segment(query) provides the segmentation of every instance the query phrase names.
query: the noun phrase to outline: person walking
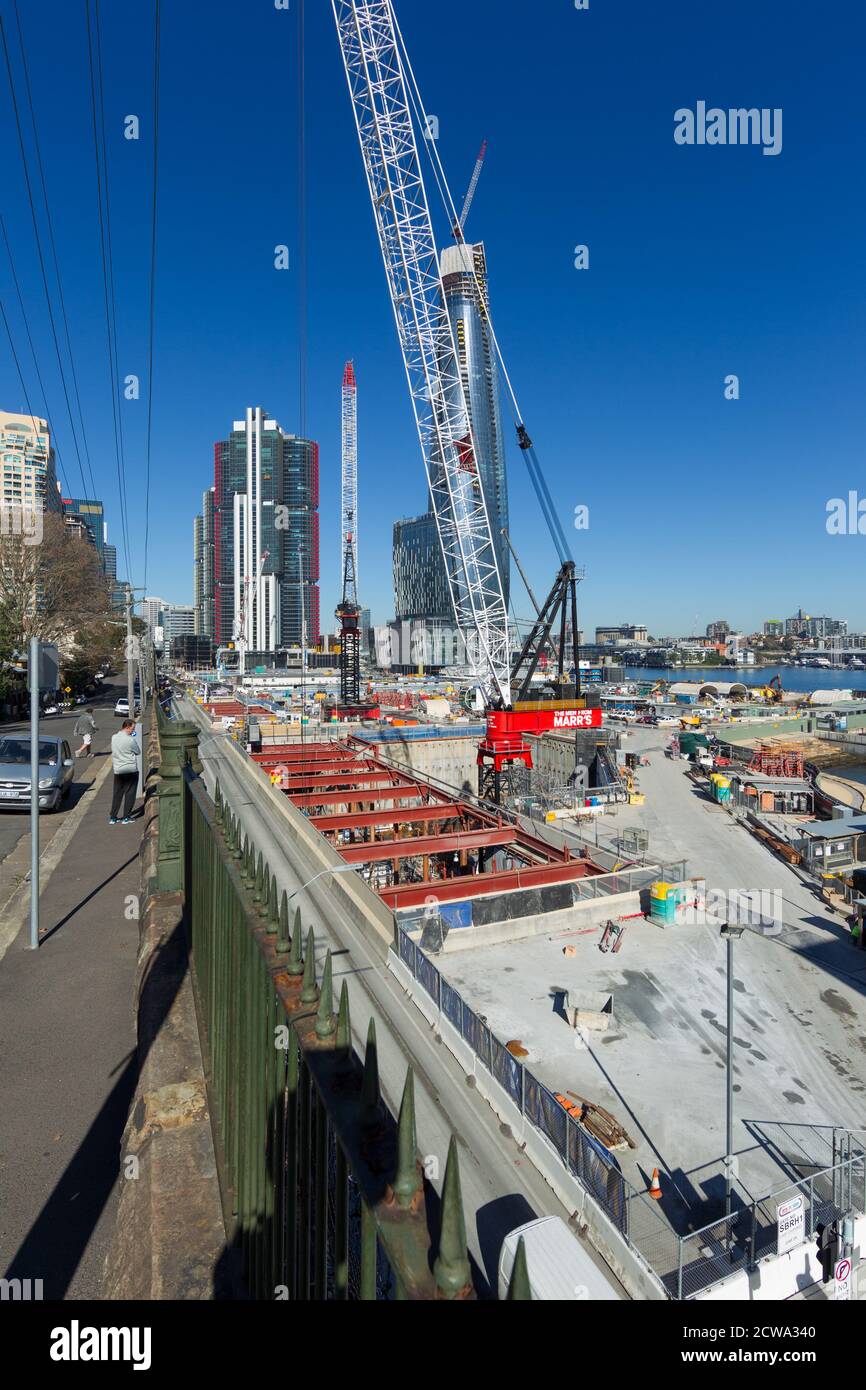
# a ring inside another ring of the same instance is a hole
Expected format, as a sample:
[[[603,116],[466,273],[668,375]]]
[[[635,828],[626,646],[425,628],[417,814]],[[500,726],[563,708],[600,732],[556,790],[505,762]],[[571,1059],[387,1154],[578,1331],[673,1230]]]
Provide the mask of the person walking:
[[[131,814],[136,797],[138,778],[138,760],[140,753],[139,745],[134,735],[135,727],[134,719],[126,719],[123,723],[120,731],[111,738],[111,748],[113,771],[113,793],[109,824],[118,824],[118,815],[122,808],[123,814],[120,824],[130,824],[132,819]]]
[[[75,752],[74,757],[82,756],[87,757],[92,756],[92,734],[98,730],[94,720],[92,707],[88,707],[85,712],[80,715],[74,726],[74,733],[76,737],[81,737],[82,741],[81,745]]]

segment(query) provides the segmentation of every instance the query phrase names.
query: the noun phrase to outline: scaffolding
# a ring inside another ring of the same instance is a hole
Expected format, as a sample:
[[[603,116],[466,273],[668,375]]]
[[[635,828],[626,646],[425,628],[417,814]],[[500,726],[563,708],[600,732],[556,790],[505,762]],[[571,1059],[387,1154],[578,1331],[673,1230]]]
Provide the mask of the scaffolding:
[[[804,763],[802,750],[798,745],[760,741],[748,766],[748,771],[775,778],[804,778]]]

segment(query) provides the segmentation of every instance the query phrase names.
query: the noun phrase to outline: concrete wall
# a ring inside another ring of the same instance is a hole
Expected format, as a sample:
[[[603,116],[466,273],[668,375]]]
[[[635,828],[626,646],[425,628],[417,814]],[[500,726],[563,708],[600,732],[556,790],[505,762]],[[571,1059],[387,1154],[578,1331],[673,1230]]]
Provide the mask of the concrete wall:
[[[456,791],[475,795],[477,791],[477,738],[456,735],[452,738],[412,739],[391,739],[377,743],[371,736],[370,745],[376,754],[418,774],[445,783]],[[363,730],[364,737],[368,738],[368,730]]]

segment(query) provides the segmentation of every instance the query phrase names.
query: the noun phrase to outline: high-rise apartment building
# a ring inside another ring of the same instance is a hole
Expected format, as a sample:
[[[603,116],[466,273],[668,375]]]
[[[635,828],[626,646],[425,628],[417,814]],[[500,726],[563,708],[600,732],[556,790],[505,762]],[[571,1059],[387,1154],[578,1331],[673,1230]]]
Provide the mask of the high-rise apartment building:
[[[55,468],[55,457],[47,421],[38,417],[0,411],[0,473],[2,477],[2,504],[8,508],[16,506],[24,512],[43,511],[62,512]]]
[[[214,638],[222,646],[238,639],[241,619],[247,651],[266,653],[301,643],[302,627],[309,645],[316,645],[320,634],[318,501],[319,495],[318,444],[289,434],[258,406],[247,410],[245,420],[236,421],[228,439],[215,444],[213,506],[213,588]],[[204,514],[200,542],[205,545]]]

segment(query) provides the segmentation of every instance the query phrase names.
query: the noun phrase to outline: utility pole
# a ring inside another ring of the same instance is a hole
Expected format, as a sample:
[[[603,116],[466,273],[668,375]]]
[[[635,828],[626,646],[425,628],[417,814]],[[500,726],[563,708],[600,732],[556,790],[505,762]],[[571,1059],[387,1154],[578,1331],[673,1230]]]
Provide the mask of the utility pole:
[[[720,934],[726,942],[727,986],[726,1090],[726,1155],[725,1159],[726,1191],[725,1211],[727,1222],[726,1240],[730,1248],[732,1244],[730,1221],[732,1202],[733,1138],[733,1054],[734,1008],[733,988],[734,976],[734,941],[741,937],[745,928],[725,923],[720,929]]]
[[[31,888],[30,911],[30,949],[37,950],[39,946],[39,778],[39,710],[40,688],[40,643],[38,637],[31,637],[29,655],[31,747],[31,865],[30,880]]]
[[[128,582],[125,586],[125,603],[127,636],[126,643],[128,707],[129,718],[134,720],[135,716],[134,695],[135,666],[132,625],[132,592]]]

